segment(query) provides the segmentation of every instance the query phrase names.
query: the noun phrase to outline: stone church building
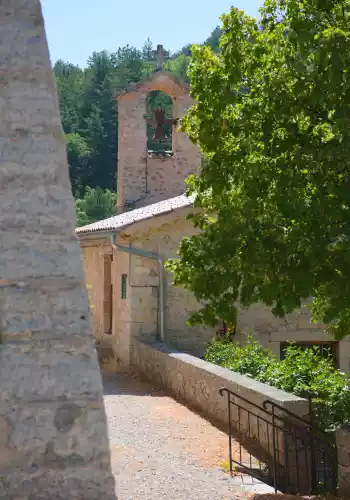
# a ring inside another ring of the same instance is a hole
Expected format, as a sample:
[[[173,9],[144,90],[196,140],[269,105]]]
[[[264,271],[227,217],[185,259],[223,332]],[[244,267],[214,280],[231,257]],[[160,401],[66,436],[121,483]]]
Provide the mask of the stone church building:
[[[112,347],[118,363],[126,369],[129,365],[133,339],[137,337],[147,341],[160,340],[174,347],[201,357],[206,342],[213,338],[215,330],[201,326],[189,327],[186,323],[190,312],[198,307],[192,295],[183,289],[171,286],[171,276],[164,270],[164,261],[175,256],[182,238],[194,234],[193,226],[184,218],[193,210],[191,200],[184,195],[185,189],[184,180],[198,169],[201,159],[199,150],[184,133],[177,131],[176,123],[192,105],[188,87],[180,84],[167,72],[158,67],[148,82],[134,85],[118,96],[118,204],[116,216],[76,229],[84,255],[86,285],[88,286],[96,339],[98,343]],[[306,310],[298,311],[283,319],[273,317],[270,311],[259,304],[241,313],[237,327],[237,340],[244,332],[251,331],[261,343],[282,357],[286,341],[294,341],[302,345],[313,345],[318,344],[331,350],[338,367],[349,372],[350,341],[336,342],[324,332],[324,326],[312,324]],[[154,91],[162,91],[172,99],[172,119],[166,118],[164,111],[158,110],[157,120],[153,120],[155,135],[161,137],[168,123],[171,139],[171,150],[150,150],[147,132],[147,98]]]

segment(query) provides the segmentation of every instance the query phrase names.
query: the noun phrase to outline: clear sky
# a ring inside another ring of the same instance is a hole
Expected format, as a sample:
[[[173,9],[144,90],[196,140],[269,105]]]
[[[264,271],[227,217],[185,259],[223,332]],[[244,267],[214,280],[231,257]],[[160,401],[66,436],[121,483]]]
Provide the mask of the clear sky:
[[[231,5],[245,10],[248,15],[256,16],[263,0],[174,0],[165,2],[156,0],[41,0],[52,62],[53,64],[59,59],[83,66],[94,51],[106,50],[113,53],[119,46],[131,45],[141,48],[146,38],[150,37],[155,45],[160,43],[173,52],[178,50],[188,43],[201,43],[209,36],[211,32],[219,23],[219,18],[221,14],[228,11]]]

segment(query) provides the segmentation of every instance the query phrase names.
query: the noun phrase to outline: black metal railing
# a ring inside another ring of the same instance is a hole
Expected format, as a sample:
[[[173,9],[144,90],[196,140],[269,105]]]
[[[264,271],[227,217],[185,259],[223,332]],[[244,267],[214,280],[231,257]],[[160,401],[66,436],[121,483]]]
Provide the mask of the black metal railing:
[[[320,429],[312,423],[312,408],[310,399],[309,415],[308,420],[302,418],[272,401],[264,401],[261,406],[223,387],[219,393],[227,398],[228,416],[229,454],[230,472],[244,472],[274,487],[276,492],[280,491],[293,494],[312,494],[335,493],[337,488],[337,451],[334,437]]]

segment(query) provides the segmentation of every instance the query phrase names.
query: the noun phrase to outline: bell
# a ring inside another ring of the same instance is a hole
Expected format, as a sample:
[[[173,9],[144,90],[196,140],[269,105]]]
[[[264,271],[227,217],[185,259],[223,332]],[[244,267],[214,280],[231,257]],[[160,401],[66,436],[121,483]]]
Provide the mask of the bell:
[[[160,142],[165,140],[165,135],[163,127],[159,125],[158,124],[155,130],[155,133],[152,139],[160,141]]]

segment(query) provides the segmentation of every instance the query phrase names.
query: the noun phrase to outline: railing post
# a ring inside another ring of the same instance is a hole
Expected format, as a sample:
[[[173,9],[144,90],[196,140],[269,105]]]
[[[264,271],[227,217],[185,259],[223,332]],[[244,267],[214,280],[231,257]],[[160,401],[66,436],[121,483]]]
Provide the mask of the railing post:
[[[230,467],[230,471],[231,477],[233,473],[232,454],[232,431],[231,412],[231,407],[230,394],[231,393],[227,392],[228,402],[228,410],[229,430],[229,455]]]
[[[232,432],[231,411],[231,393],[228,389],[224,388],[221,388],[219,392],[221,396],[225,396],[224,395],[225,392],[227,396],[228,418],[228,427],[229,449],[229,463],[231,477],[233,473],[232,447]]]
[[[275,425],[275,408],[273,404],[272,405],[272,429],[273,449],[273,478],[274,484],[275,494],[277,494],[277,474],[276,455],[276,438],[275,434],[276,430]]]
[[[313,417],[312,396],[310,395],[308,396],[309,406],[309,415],[310,425],[309,429],[310,437],[310,459],[311,465],[310,463],[311,479],[311,494],[317,494],[318,490],[317,483],[317,459],[315,451],[315,444],[313,432]]]

